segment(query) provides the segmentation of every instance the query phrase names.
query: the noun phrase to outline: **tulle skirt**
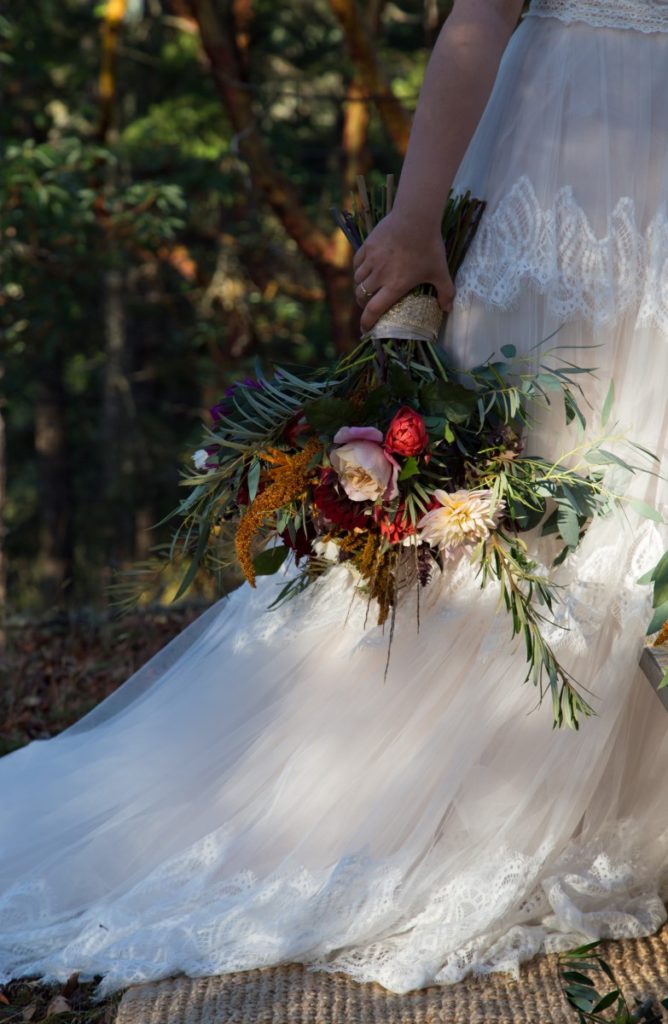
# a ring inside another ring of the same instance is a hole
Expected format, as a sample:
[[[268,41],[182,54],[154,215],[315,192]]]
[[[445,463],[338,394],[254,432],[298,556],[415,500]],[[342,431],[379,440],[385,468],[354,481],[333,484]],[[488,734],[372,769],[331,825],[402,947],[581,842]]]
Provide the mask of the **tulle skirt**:
[[[548,310],[559,323],[580,315],[597,325],[617,323],[625,311],[634,311],[634,325],[656,327],[668,337],[668,111],[664,99],[668,85],[668,32],[648,35],[632,30],[594,28],[582,23],[527,17],[510,42],[493,94],[455,182],[488,201],[488,213],[458,282],[461,305],[476,297],[497,310],[513,309],[528,288],[540,293]],[[524,327],[531,333],[537,325],[528,321]]]
[[[512,970],[537,951],[567,947],[585,938],[638,936],[653,933],[666,920],[668,717],[638,665],[650,609],[649,590],[636,582],[668,545],[666,528],[629,512],[594,523],[580,550],[553,573],[564,589],[549,636],[559,657],[589,691],[598,714],[576,732],[551,730],[551,711],[523,681],[527,664],[493,586],[482,590],[468,565],[435,580],[423,594],[419,632],[413,596],[399,607],[389,672],[384,680],[388,636],[372,623],[345,567],[279,610],[267,611],[278,584],[269,577],[218,602],[97,708],[53,740],[37,741],[0,760],[0,980],[29,973],[60,980],[76,969],[85,978],[101,974],[100,996],[127,984],[183,972],[195,976],[297,961],[402,991],[495,970]],[[668,345],[660,314],[663,267],[654,240],[668,195],[666,137],[667,38],[528,19],[510,43],[496,89],[457,180],[490,200],[483,226],[462,274],[457,307],[442,341],[462,368],[481,361],[509,342],[525,353],[550,334],[577,365],[599,367],[597,380],[584,376],[591,433],[611,377],[615,379],[618,427],[656,452],[668,471]],[[578,441],[556,406],[540,419],[530,443],[535,450],[556,458]],[[667,510],[666,481],[641,473],[630,482],[631,492]],[[532,539],[534,553],[549,563],[551,540]],[[616,227],[620,209],[631,234]]]

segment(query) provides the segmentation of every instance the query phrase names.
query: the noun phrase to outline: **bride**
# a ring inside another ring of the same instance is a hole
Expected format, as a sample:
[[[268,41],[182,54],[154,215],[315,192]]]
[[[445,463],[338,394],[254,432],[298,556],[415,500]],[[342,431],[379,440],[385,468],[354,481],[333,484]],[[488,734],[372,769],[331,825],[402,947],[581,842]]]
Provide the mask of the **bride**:
[[[578,552],[554,573],[562,595],[550,638],[560,659],[593,694],[597,714],[576,732],[552,730],[550,708],[531,709],[523,650],[513,644],[493,587],[481,591],[469,570],[430,585],[418,635],[409,599],[399,611],[389,676],[383,683],[387,637],[364,621],[364,602],[350,602],[352,581],[342,565],[319,588],[270,613],[276,582],[269,577],[218,602],[99,706],[53,740],[38,740],[0,760],[0,981],[29,974],[62,981],[73,971],[104,976],[97,993],[172,974],[209,975],[295,961],[397,990],[454,982],[471,972],[510,970],[539,951],[568,947],[586,938],[648,936],[666,921],[668,842],[668,717],[638,667],[649,610],[648,589],[635,582],[666,548],[667,528],[628,514],[595,522]],[[554,333],[575,363],[599,368],[588,386],[592,429],[612,377],[620,428],[668,462],[668,3],[663,0],[535,0],[516,33],[521,0],[457,0],[430,61],[394,208],[355,258],[364,329],[417,281],[435,281],[443,308],[455,305],[443,341],[460,367],[480,362],[511,341],[523,353]],[[448,187],[487,199],[486,215],[453,291],[437,230]],[[573,444],[573,432],[551,410],[531,437],[537,451],[557,457]],[[632,492],[668,512],[668,486],[660,476],[640,475]]]

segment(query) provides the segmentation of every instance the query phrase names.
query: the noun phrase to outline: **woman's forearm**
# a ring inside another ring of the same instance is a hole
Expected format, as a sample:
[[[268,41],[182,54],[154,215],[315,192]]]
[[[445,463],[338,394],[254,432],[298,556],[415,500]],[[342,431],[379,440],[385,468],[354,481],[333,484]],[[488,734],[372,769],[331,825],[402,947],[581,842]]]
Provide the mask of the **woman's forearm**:
[[[426,71],[396,194],[395,213],[410,220],[413,225],[428,228],[441,220],[450,187],[491,92],[501,58],[521,11],[523,0],[457,0],[437,40]]]
[[[368,331],[380,316],[419,283],[432,283],[443,311],[450,311],[455,294],[441,234],[441,223],[449,189],[490,95],[502,55],[519,16],[523,0],[456,0],[453,10],[439,36],[427,68],[392,211],[376,225],[354,257],[356,299],[363,308],[360,324],[363,332]]]

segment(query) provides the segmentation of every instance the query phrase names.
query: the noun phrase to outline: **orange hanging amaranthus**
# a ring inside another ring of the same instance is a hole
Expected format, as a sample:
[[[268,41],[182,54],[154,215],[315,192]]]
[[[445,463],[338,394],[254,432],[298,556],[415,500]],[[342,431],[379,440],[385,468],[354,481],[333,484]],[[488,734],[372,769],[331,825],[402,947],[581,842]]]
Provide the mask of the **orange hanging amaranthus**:
[[[235,547],[238,560],[244,574],[251,586],[256,586],[256,575],[252,555],[252,542],[268,517],[291,502],[299,500],[305,496],[307,487],[313,473],[312,464],[314,457],[321,449],[322,445],[315,439],[311,439],[302,451],[292,454],[276,449],[272,449],[260,455],[261,461],[273,463],[267,474],[271,482],[255,497],[241,518],[235,536]]]

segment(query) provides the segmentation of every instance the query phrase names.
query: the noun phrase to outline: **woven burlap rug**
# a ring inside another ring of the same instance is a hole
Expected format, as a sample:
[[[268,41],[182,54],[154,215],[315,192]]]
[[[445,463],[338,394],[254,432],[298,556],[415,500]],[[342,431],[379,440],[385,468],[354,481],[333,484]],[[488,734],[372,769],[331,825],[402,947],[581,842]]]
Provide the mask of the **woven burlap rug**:
[[[306,971],[300,964],[197,979],[181,976],[127,989],[121,1001],[115,1024],[572,1024],[577,1019],[561,993],[557,956],[540,956],[523,966],[519,981],[506,973],[467,979],[455,985],[432,987],[397,996],[376,984],[359,984],[345,975]],[[668,997],[668,924],[658,935],[645,939],[603,943],[601,953],[612,968],[630,1006],[650,998],[657,1000]],[[657,687],[668,663],[668,647],[646,650],[643,666],[651,683]],[[668,689],[660,693],[668,709]],[[601,992],[611,988],[602,977]]]
[[[576,1015],[569,1009],[561,993],[556,956],[539,956],[523,967],[519,981],[502,974],[464,980],[456,985],[433,987],[401,995],[389,992],[376,984],[360,984],[343,975],[308,971],[299,964],[238,973],[192,980],[183,976],[128,988],[120,1003],[116,1024],[573,1024]],[[658,935],[648,939],[613,942],[602,945],[602,954],[614,971],[629,1004],[651,997],[658,999],[668,996],[668,925]]]

